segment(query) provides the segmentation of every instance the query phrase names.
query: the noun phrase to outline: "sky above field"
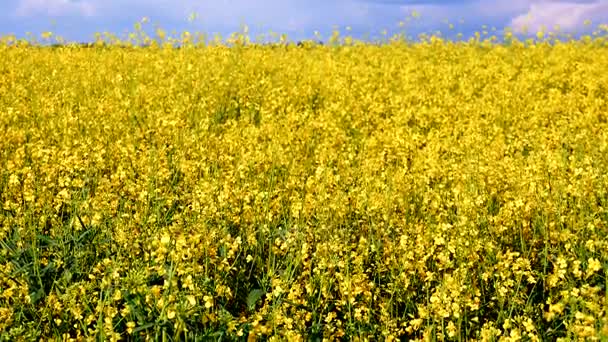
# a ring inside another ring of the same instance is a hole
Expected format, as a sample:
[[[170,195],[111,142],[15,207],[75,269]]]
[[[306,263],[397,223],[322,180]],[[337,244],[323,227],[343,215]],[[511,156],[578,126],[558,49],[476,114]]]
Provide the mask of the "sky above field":
[[[448,36],[454,36],[459,32],[467,36],[482,29],[482,25],[496,28],[499,34],[505,27],[510,27],[517,31],[527,27],[529,32],[536,32],[544,26],[551,30],[555,25],[559,25],[562,32],[582,32],[591,30],[600,24],[608,24],[608,0],[410,0],[171,0],[0,0],[0,35],[13,34],[23,38],[28,31],[38,36],[43,31],[51,31],[71,41],[92,41],[95,32],[111,32],[120,36],[133,31],[133,25],[144,17],[151,19],[147,26],[151,33],[157,25],[168,31],[218,33],[224,36],[231,32],[239,31],[246,23],[251,36],[270,32],[285,33],[294,40],[314,38],[314,32],[318,31],[323,39],[327,39],[336,26],[343,33],[350,26],[350,33],[358,38],[369,38],[380,37],[383,29],[391,33],[403,30],[413,37],[423,32],[431,33],[438,30]],[[584,20],[591,20],[592,26],[584,26]],[[419,14],[419,18],[411,19],[412,12]],[[447,22],[454,24],[455,28],[450,30]],[[404,22],[405,26],[400,28],[399,22]]]

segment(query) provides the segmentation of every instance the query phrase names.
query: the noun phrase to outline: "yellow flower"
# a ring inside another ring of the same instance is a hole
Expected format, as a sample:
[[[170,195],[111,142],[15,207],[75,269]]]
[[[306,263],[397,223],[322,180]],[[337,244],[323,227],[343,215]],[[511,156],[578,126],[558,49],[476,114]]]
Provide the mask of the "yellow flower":
[[[212,308],[213,304],[213,298],[210,296],[203,296],[204,305],[206,309],[208,309]]]
[[[594,258],[589,258],[588,261],[588,266],[587,270],[586,277],[590,277],[593,274],[597,272],[602,269],[602,265],[600,261],[598,259]]]
[[[132,334],[135,327],[136,327],[136,323],[132,321],[128,321],[130,322],[127,322],[126,327],[127,325],[127,332],[130,334]]]
[[[8,181],[9,186],[13,186],[20,185],[19,177],[15,174],[11,174],[9,178],[9,183]]]
[[[456,336],[457,330],[456,326],[455,325],[452,321],[450,321],[447,326],[447,332],[449,337],[452,338]]]

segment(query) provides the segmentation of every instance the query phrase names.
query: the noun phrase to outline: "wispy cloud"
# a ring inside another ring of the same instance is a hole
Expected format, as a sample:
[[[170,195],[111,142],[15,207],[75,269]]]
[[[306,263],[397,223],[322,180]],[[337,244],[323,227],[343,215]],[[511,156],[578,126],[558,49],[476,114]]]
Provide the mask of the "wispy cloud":
[[[608,23],[608,1],[604,0],[596,1],[539,1],[530,3],[527,12],[517,16],[511,20],[510,25],[513,29],[519,32],[526,30],[530,32],[536,32],[542,29],[549,30],[553,30],[555,26],[559,26],[560,31],[565,32],[572,32],[581,31],[584,27],[584,21],[589,20],[595,25]]]

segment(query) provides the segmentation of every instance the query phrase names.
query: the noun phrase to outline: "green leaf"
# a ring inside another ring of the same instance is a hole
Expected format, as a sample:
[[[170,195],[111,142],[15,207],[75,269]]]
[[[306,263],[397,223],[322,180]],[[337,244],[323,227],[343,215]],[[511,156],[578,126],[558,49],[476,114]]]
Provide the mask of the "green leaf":
[[[262,297],[265,293],[266,292],[260,289],[254,289],[249,292],[249,293],[246,300],[248,309],[251,310],[255,309],[256,304]]]
[[[138,333],[140,331],[146,330],[150,328],[155,326],[155,323],[148,323],[144,325],[142,325],[134,329],[133,330],[132,334]]]

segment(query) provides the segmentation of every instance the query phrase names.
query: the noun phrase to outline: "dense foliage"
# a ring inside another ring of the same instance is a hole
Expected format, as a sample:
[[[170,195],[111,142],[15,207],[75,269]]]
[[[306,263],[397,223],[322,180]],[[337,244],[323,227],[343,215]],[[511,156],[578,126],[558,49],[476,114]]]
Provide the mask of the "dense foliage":
[[[503,44],[476,41],[457,43],[433,39],[417,43],[282,46],[226,45],[130,48],[108,46],[43,48],[16,43],[0,46],[0,340],[77,339],[229,339],[270,340],[337,339],[539,340],[608,338],[608,72],[608,51],[604,43],[591,39],[552,44],[513,41]]]

